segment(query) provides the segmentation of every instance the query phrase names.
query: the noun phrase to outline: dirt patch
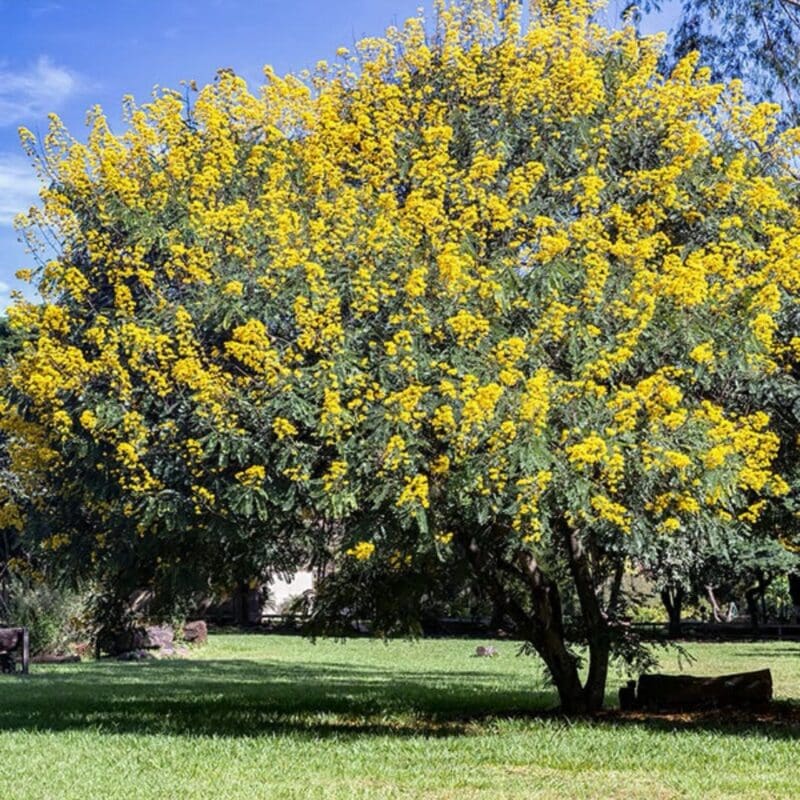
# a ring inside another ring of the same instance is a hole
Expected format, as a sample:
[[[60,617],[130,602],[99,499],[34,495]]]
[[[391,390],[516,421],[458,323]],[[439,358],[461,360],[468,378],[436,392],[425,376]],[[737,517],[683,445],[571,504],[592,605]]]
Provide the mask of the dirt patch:
[[[684,727],[703,727],[716,726],[726,728],[753,725],[764,725],[800,728],[800,703],[784,701],[777,701],[763,706],[748,708],[726,708],[689,711],[652,712],[642,710],[624,711],[617,709],[610,709],[599,712],[596,716],[597,720],[615,723],[658,723]]]

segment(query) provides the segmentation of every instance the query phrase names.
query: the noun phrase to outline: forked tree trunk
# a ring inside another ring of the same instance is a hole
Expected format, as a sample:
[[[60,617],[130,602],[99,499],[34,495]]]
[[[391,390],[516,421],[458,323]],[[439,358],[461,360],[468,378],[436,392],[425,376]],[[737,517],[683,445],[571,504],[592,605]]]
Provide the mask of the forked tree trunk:
[[[608,621],[602,611],[587,555],[576,532],[563,521],[560,527],[581,609],[588,641],[589,667],[585,685],[581,681],[576,657],[567,648],[563,628],[563,616],[557,587],[545,577],[532,557],[528,555],[521,556],[519,562],[527,577],[532,596],[533,620],[530,641],[547,665],[559,695],[562,711],[571,714],[591,713],[603,708],[611,647],[611,639]]]
[[[711,606],[713,618],[715,622],[719,622],[723,621],[720,609],[714,593],[714,588],[711,584],[707,584],[706,587],[707,593]]]
[[[566,645],[563,628],[563,618],[560,596],[557,586],[547,580],[534,560],[526,555],[521,561],[529,580],[532,600],[531,618],[523,612],[526,636],[546,665],[558,694],[561,710],[567,714],[583,714],[590,710],[580,676],[577,658]]]
[[[603,707],[611,644],[610,630],[597,595],[589,563],[576,534],[562,522],[563,543],[566,548],[580,602],[589,644],[589,668],[586,682],[582,684],[577,658],[569,649],[565,637],[561,599],[558,587],[541,569],[529,552],[519,552],[513,564],[490,558],[474,538],[468,545],[468,552],[473,568],[496,597],[501,600],[520,633],[533,647],[545,663],[558,693],[561,711],[570,715],[591,713]],[[524,581],[528,597],[526,603],[519,603],[509,592],[500,575],[511,575]],[[497,538],[503,539],[502,531]]]
[[[578,533],[563,522],[562,531],[569,560],[570,568],[579,600],[589,647],[589,669],[584,691],[587,710],[591,712],[603,708],[611,647],[611,635],[607,617],[603,611],[588,556]]]

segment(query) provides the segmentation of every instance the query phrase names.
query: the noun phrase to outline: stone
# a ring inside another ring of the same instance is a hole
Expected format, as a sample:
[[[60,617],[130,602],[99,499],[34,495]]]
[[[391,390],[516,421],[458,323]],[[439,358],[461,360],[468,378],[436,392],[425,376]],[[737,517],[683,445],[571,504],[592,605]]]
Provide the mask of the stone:
[[[151,651],[143,649],[134,650],[123,652],[116,656],[117,660],[122,661],[134,661],[151,659],[156,658]]]
[[[202,645],[207,642],[208,634],[208,630],[205,621],[200,620],[196,621],[188,622],[184,625],[183,632],[183,637],[186,642],[197,645]]]
[[[19,645],[21,638],[22,630],[19,628],[7,628],[5,629],[0,629],[0,651],[10,651],[16,649]]]
[[[89,658],[93,657],[94,649],[91,643],[92,642],[85,641],[74,643],[71,648],[74,654],[78,656],[79,659]]]
[[[122,630],[113,630],[105,629],[100,632],[98,636],[98,646],[100,650],[114,656],[141,649],[145,646],[145,631],[140,628],[129,628]]]
[[[146,649],[156,649],[160,650],[173,648],[174,644],[174,629],[169,625],[151,625],[144,628],[144,640],[142,647]]]

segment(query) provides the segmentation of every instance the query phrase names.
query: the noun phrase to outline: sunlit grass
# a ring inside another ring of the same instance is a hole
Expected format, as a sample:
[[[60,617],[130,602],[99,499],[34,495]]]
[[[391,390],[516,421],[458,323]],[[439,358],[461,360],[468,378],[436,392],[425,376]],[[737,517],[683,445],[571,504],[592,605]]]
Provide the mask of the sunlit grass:
[[[0,797],[12,800],[76,798],[370,798],[757,797],[800,797],[797,763],[800,735],[798,726],[707,721],[676,729],[678,722],[574,722],[537,713],[555,704],[535,659],[516,656],[516,644],[501,642],[499,658],[472,658],[477,641],[459,640],[383,643],[366,640],[310,643],[294,637],[218,635],[188,660],[138,663],[96,662],[57,667],[35,667],[29,679],[0,678]],[[691,645],[695,675],[771,667],[778,699],[800,698],[800,644]],[[677,670],[676,655],[666,656],[664,670]],[[610,699],[621,678],[613,678]]]

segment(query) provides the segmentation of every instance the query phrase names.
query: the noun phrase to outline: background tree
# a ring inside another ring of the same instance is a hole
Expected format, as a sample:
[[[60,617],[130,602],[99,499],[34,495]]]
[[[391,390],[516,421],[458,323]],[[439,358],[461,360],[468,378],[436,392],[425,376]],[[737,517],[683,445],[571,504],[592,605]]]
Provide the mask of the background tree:
[[[766,593],[776,579],[791,573],[798,568],[798,556],[787,549],[776,537],[765,536],[763,531],[754,531],[747,528],[729,527],[718,532],[711,538],[700,536],[693,545],[685,540],[655,540],[651,551],[642,553],[639,563],[646,577],[653,582],[667,613],[670,635],[676,637],[681,635],[682,612],[687,604],[708,601],[712,618],[715,622],[733,622],[723,605],[734,602],[738,609],[737,617],[746,612],[755,631],[767,621]]]
[[[114,597],[146,585],[167,605],[219,578],[293,567],[300,559],[334,556],[339,571],[320,588],[315,617],[328,631],[363,613],[384,633],[414,630],[428,598],[472,583],[513,618],[517,629],[545,661],[567,712],[591,710],[602,705],[611,652],[632,658],[635,644],[614,624],[625,603],[619,586],[625,562],[660,537],[692,542],[725,526],[754,523],[768,499],[790,489],[771,466],[781,444],[767,412],[740,404],[738,392],[777,370],[785,347],[775,332],[798,291],[798,215],[785,165],[795,155],[793,138],[776,136],[773,108],[747,103],[736,86],[725,91],[688,57],[666,78],[658,73],[659,41],[597,27],[588,2],[534,6],[525,27],[517,4],[502,13],[489,1],[440,6],[430,31],[420,18],[318,66],[308,83],[270,71],[258,97],[228,70],[186,105],[182,94],[166,91],[141,108],[127,101],[127,131],[116,136],[95,110],[86,145],[71,138],[56,119],[43,143],[23,135],[47,185],[27,230],[52,229],[62,251],[35,276],[45,304],[17,303],[10,320],[28,339],[5,380],[6,411],[1,420],[12,447],[12,465],[43,486],[26,508],[31,539],[71,572],[96,576]],[[590,662],[584,683],[571,641],[587,644]]]
[[[692,51],[700,51],[702,62],[712,67],[715,80],[743,78],[754,98],[777,102],[782,105],[784,125],[800,125],[800,61],[797,56],[800,45],[800,4],[795,0],[679,0],[657,0],[641,4],[646,11],[661,11],[680,4],[681,8],[670,46],[670,57],[676,62]]]

